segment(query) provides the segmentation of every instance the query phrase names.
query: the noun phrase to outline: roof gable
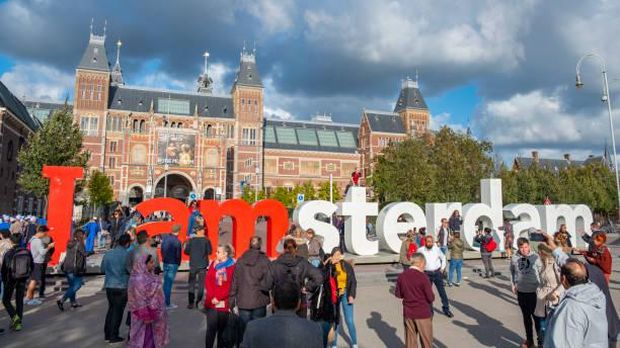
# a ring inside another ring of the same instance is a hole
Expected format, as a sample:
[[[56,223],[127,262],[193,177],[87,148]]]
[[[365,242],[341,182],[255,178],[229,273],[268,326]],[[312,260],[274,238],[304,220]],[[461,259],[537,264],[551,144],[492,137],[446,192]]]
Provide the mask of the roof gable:
[[[402,119],[398,114],[393,113],[369,111],[365,111],[365,116],[368,122],[369,127],[372,133],[373,132],[396,133],[401,134],[406,134],[405,129],[403,124]]]
[[[422,109],[426,110],[428,108],[422,95],[419,89],[420,88],[408,86],[401,89],[399,96],[394,109],[394,112],[398,112],[409,108],[418,109]]]
[[[78,65],[78,69],[93,70],[100,71],[109,72],[109,63],[106,52],[105,45],[105,36],[99,36],[91,34],[89,42],[87,47]]]

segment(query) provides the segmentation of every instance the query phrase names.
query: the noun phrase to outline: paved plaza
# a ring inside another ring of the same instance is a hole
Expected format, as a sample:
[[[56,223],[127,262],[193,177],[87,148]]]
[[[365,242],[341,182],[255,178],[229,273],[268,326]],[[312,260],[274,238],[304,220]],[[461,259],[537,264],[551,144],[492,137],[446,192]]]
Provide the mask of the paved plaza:
[[[435,339],[434,347],[518,347],[523,337],[522,321],[515,297],[510,291],[507,260],[495,259],[495,266],[502,275],[490,280],[482,278],[472,270],[481,266],[480,260],[467,260],[464,266],[464,274],[467,278],[459,288],[447,288],[455,318],[449,319],[441,314],[438,295],[435,303],[434,333]],[[88,279],[78,296],[84,307],[76,310],[59,311],[54,302],[55,294],[50,294],[48,299],[41,307],[25,307],[24,331],[17,333],[7,333],[0,337],[0,347],[11,348],[64,347],[68,348],[89,347],[112,347],[103,341],[103,324],[107,306],[105,294],[101,289],[104,277],[96,276]],[[393,296],[394,281],[400,269],[389,265],[361,265],[356,267],[358,282],[358,296],[356,300],[355,317],[360,347],[400,347],[405,346],[401,302]],[[187,272],[178,273],[173,292],[173,302],[180,307],[168,312],[171,336],[170,347],[203,347],[206,327],[205,317],[200,310],[189,310],[185,308],[187,301],[186,288]],[[620,303],[620,249],[615,245],[612,249],[615,270],[612,276],[611,291],[617,307]],[[2,309],[0,316],[0,325],[6,329],[8,325],[7,313]],[[348,347],[346,334],[344,339],[339,339],[339,346]],[[122,326],[121,336],[126,337],[126,327]]]

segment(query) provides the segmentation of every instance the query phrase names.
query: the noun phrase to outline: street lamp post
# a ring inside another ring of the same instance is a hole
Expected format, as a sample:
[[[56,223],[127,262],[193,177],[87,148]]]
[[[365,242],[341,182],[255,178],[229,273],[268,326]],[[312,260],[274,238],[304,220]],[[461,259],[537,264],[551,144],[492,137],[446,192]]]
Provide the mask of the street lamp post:
[[[620,216],[620,182],[618,170],[618,164],[616,150],[616,146],[613,122],[611,101],[610,97],[606,63],[603,57],[595,53],[588,53],[580,58],[576,66],[576,87],[579,88],[584,85],[581,79],[580,69],[583,61],[587,58],[594,58],[599,60],[601,64],[602,75],[603,79],[603,92],[601,100],[607,104],[612,144],[613,151],[616,186],[618,198],[618,212]]]

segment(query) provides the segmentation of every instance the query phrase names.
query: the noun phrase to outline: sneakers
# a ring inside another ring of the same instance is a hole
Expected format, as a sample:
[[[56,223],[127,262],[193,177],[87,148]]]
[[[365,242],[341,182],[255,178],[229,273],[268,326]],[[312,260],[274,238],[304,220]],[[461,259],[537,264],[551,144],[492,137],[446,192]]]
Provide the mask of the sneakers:
[[[166,306],[167,311],[168,310],[172,310],[178,308],[178,306],[174,304],[170,303],[172,304]]]
[[[82,305],[76,302],[75,302],[71,304],[71,307],[74,308],[78,308],[82,307]]]
[[[25,302],[26,305],[36,306],[37,305],[41,305],[43,302],[41,300],[37,299],[32,299]]]
[[[22,330],[22,326],[21,319],[17,315],[13,317],[13,318],[10,325],[10,329],[14,331],[20,331]]]
[[[460,282],[457,282],[453,284],[454,286],[459,287],[460,287]]]
[[[108,341],[110,343],[108,344],[113,344],[123,342],[124,340],[124,338],[122,337],[117,337],[113,338]]]
[[[443,311],[444,315],[445,315],[449,318],[453,318],[454,316],[454,314],[448,309]]]
[[[62,300],[60,299],[56,301],[56,303],[60,311],[64,311],[64,304]]]
[[[193,303],[189,303],[187,306],[187,309],[193,309],[194,308],[194,304]]]

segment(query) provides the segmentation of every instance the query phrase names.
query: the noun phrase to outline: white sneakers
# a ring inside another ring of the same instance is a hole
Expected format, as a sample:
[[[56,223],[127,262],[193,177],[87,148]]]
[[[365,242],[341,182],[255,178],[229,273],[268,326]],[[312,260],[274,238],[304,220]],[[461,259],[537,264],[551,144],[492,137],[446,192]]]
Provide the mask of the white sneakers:
[[[33,299],[26,301],[25,304],[33,306],[40,305],[43,303],[41,300],[37,299]]]
[[[166,306],[167,311],[168,310],[172,310],[177,308],[179,307],[175,304],[173,304],[171,303],[170,305]]]

